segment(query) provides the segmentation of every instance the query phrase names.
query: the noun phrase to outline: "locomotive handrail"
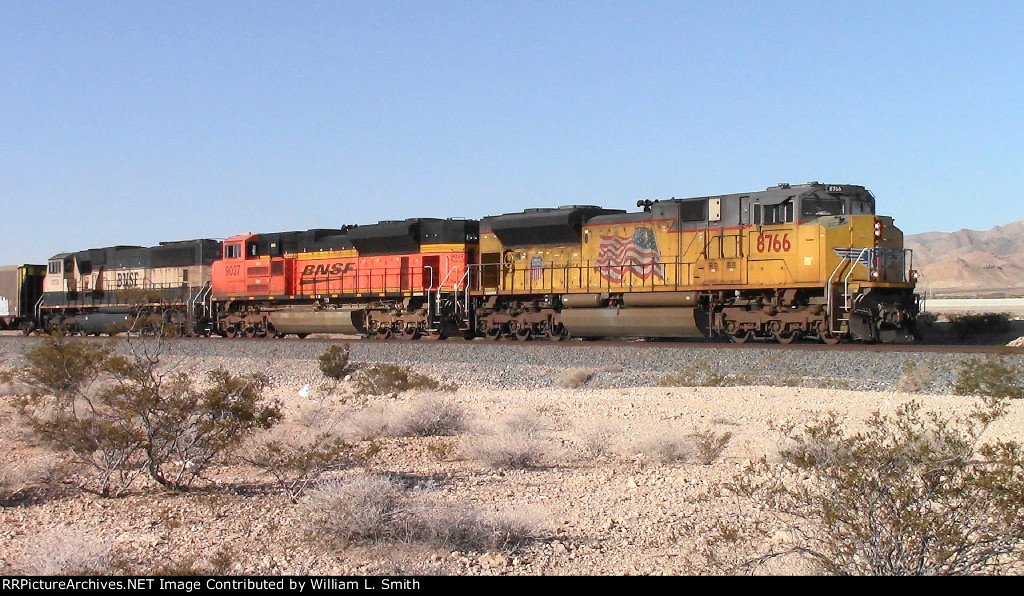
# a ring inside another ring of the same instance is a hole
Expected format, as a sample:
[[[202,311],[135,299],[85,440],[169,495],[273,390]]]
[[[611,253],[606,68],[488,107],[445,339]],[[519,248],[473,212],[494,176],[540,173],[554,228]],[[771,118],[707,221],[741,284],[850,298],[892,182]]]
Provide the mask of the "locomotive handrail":
[[[836,275],[846,262],[851,262],[854,264],[849,269],[843,279],[843,300],[844,298],[843,310],[847,312],[850,308],[849,302],[849,280],[861,258],[871,248],[863,248],[857,256],[856,260],[851,260],[848,254],[842,257],[834,270],[830,276],[826,285],[826,311],[829,317],[830,324],[829,327],[831,333],[838,333],[842,330],[832,327],[833,303],[833,286]],[[836,318],[837,322],[843,320]]]

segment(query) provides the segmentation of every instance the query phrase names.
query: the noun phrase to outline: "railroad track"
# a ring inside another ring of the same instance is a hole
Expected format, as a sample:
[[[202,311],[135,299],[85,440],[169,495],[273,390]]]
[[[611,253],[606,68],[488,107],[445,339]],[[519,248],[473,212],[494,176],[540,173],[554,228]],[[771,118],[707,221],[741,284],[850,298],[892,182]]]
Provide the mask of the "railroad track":
[[[465,344],[512,346],[530,349],[556,349],[563,347],[599,346],[604,347],[627,347],[639,349],[663,348],[697,350],[707,349],[793,351],[876,352],[902,352],[1005,354],[1024,354],[1024,347],[1011,347],[1004,344],[945,344],[935,343],[893,344],[846,342],[830,346],[811,340],[794,342],[790,344],[779,344],[771,341],[739,343],[713,339],[647,340],[601,340],[589,341],[573,339],[561,342],[543,341],[512,341],[492,342],[479,338],[470,341],[457,338],[450,338],[442,342],[350,337],[328,334],[319,336],[315,335],[302,339],[292,337],[286,338],[231,338],[177,337],[168,339],[177,342],[193,342],[212,341],[218,343],[229,342],[233,344],[266,345],[305,343],[357,343],[391,345],[417,345],[428,351],[432,346]],[[26,337],[16,331],[0,332],[0,341],[32,340],[41,337],[37,335]],[[93,341],[109,339],[105,337],[86,337]]]

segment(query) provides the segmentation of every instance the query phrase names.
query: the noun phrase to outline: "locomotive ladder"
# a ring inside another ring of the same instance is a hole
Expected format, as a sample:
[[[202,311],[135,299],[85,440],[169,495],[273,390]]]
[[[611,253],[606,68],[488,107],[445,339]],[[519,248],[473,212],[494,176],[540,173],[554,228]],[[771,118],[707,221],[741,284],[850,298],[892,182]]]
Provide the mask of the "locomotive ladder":
[[[431,299],[429,289],[427,293],[429,308],[428,313],[431,331],[440,331],[442,304],[442,289],[456,269],[453,267],[448,272],[445,277],[437,286],[433,293],[433,298]],[[469,286],[468,280],[470,273],[468,267],[466,271],[459,281],[452,283],[452,289],[450,293],[454,298],[453,303],[456,315],[468,316]],[[464,285],[465,289],[465,295],[464,302],[460,303],[458,289],[460,284]]]
[[[195,316],[199,310],[203,319],[208,319],[211,315],[211,304],[210,300],[211,294],[211,286],[210,282],[206,282],[201,288],[190,297],[189,302],[190,307],[188,312],[189,317],[193,319],[191,323],[195,324]],[[190,288],[190,294],[193,292]]]
[[[847,262],[853,262],[843,279],[843,294],[842,292],[843,303],[840,308],[846,316],[852,311],[852,304],[850,303],[849,280],[856,266],[860,261],[863,256],[871,250],[870,248],[863,248],[854,260],[849,259],[849,255],[843,256],[830,276],[825,287],[826,297],[826,311],[829,317],[829,329],[831,333],[841,333],[841,323],[850,321],[850,316],[834,318],[834,322],[840,324],[836,327],[833,326],[834,298],[834,294],[833,287],[835,283],[836,276]]]

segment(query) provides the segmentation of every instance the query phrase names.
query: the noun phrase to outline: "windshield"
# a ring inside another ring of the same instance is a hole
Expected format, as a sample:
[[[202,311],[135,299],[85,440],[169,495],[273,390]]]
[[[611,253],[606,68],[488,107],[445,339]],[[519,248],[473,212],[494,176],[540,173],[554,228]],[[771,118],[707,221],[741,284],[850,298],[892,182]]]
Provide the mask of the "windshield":
[[[855,215],[860,214],[872,214],[873,212],[871,200],[855,199],[852,202],[852,207],[851,214]]]
[[[804,217],[815,217],[835,215],[840,215],[845,213],[845,201],[840,198],[806,198],[802,201],[801,214]]]

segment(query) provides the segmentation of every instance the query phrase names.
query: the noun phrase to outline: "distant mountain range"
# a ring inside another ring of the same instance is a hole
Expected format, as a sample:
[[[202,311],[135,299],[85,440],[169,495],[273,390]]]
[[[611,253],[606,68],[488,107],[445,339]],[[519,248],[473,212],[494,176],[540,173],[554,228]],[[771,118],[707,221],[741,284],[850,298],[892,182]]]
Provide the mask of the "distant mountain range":
[[[905,247],[912,249],[914,266],[921,274],[918,287],[920,293],[933,297],[991,297],[1024,296],[1024,220],[993,228],[987,231],[962,230],[950,233],[930,232],[905,236]]]

